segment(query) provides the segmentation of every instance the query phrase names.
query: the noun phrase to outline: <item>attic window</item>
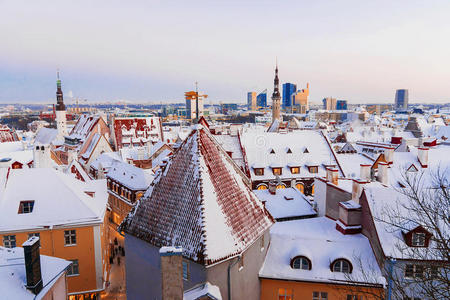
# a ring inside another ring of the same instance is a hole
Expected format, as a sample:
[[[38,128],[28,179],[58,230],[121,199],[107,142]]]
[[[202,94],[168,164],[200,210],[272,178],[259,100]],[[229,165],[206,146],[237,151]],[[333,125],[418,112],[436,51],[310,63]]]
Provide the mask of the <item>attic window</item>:
[[[264,174],[264,168],[254,168],[254,172],[256,176],[263,176]]]
[[[273,172],[273,175],[282,175],[282,168],[272,168]]]
[[[294,174],[299,174],[300,170],[300,168],[298,167],[291,167],[291,173]]]
[[[352,271],[352,266],[350,262],[348,260],[344,259],[338,259],[334,261],[331,266],[331,270],[334,272],[351,273]]]
[[[275,153],[274,149],[271,149],[270,154],[275,154]]]
[[[303,256],[296,256],[298,257],[294,257],[291,261],[291,268],[295,269],[310,270],[311,270],[311,262],[307,257]]]
[[[417,247],[424,247],[425,245],[426,238],[425,233],[413,233],[412,236],[412,240],[411,242],[412,246]]]
[[[34,201],[21,201],[19,206],[19,210],[18,213],[20,214],[31,213],[33,211],[34,205]]]
[[[85,191],[85,195],[86,194],[91,197],[93,198],[95,196],[95,192]]]
[[[316,166],[308,166],[308,169],[310,173],[318,173],[318,167]]]
[[[309,151],[306,147],[303,152],[304,153],[309,153]]]
[[[288,148],[286,153],[291,154],[292,154],[292,152],[290,148]]]

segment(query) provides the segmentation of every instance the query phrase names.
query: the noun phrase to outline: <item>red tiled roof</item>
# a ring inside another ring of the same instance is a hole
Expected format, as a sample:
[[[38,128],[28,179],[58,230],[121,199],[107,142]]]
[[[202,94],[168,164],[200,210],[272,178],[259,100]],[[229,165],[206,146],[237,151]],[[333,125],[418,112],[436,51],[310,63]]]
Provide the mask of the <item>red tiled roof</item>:
[[[267,230],[273,224],[273,219],[250,189],[245,176],[233,161],[215,141],[207,129],[200,126],[198,130],[194,129],[190,135],[181,146],[165,170],[155,179],[155,183],[141,200],[124,224],[126,232],[139,238],[157,247],[168,246],[179,246],[183,247],[185,257],[206,265],[214,263],[241,253]]]

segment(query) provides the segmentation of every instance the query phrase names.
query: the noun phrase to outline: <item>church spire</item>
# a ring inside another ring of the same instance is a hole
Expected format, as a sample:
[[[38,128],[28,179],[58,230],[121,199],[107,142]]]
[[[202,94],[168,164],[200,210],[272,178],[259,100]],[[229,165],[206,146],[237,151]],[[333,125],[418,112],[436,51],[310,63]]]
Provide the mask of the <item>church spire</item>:
[[[274,80],[274,91],[272,97],[272,98],[276,97],[280,97],[279,86],[278,69],[278,65],[276,61],[275,77]]]
[[[65,111],[66,109],[63,100],[63,94],[61,86],[61,82],[59,73],[59,69],[57,72],[57,89],[56,93],[57,101],[56,110],[59,111]]]
[[[272,96],[272,123],[276,120],[280,121],[282,120],[281,115],[281,106],[280,108],[281,102],[281,98],[279,90],[278,66],[276,62],[275,76],[274,81],[274,90]]]

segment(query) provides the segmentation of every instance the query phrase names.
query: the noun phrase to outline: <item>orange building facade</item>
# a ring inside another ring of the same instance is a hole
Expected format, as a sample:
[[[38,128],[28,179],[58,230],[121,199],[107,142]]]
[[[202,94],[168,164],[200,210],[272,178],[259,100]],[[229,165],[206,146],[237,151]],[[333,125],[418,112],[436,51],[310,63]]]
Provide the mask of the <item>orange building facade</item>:
[[[374,300],[381,299],[380,296],[384,295],[384,291],[382,287],[368,287],[345,285],[332,284],[326,283],[309,282],[278,280],[261,278],[261,300],[309,300],[349,300]]]

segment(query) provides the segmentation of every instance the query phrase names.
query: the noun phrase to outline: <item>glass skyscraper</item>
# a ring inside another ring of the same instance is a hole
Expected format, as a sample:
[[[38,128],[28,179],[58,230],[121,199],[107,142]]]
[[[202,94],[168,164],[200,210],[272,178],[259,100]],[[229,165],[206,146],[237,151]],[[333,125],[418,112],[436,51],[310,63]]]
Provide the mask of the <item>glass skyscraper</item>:
[[[336,109],[339,110],[347,110],[347,100],[337,100],[336,104],[337,102]]]
[[[264,90],[264,91],[259,94],[258,93],[257,100],[257,107],[263,107],[263,108],[267,107],[267,90]]]
[[[293,106],[292,105],[292,96],[297,90],[296,84],[288,83],[284,83],[282,86],[283,89],[282,94],[282,107],[284,108]]]
[[[408,99],[409,101],[408,89],[399,89],[396,91],[395,98],[395,109],[398,110],[407,110],[408,106]]]

